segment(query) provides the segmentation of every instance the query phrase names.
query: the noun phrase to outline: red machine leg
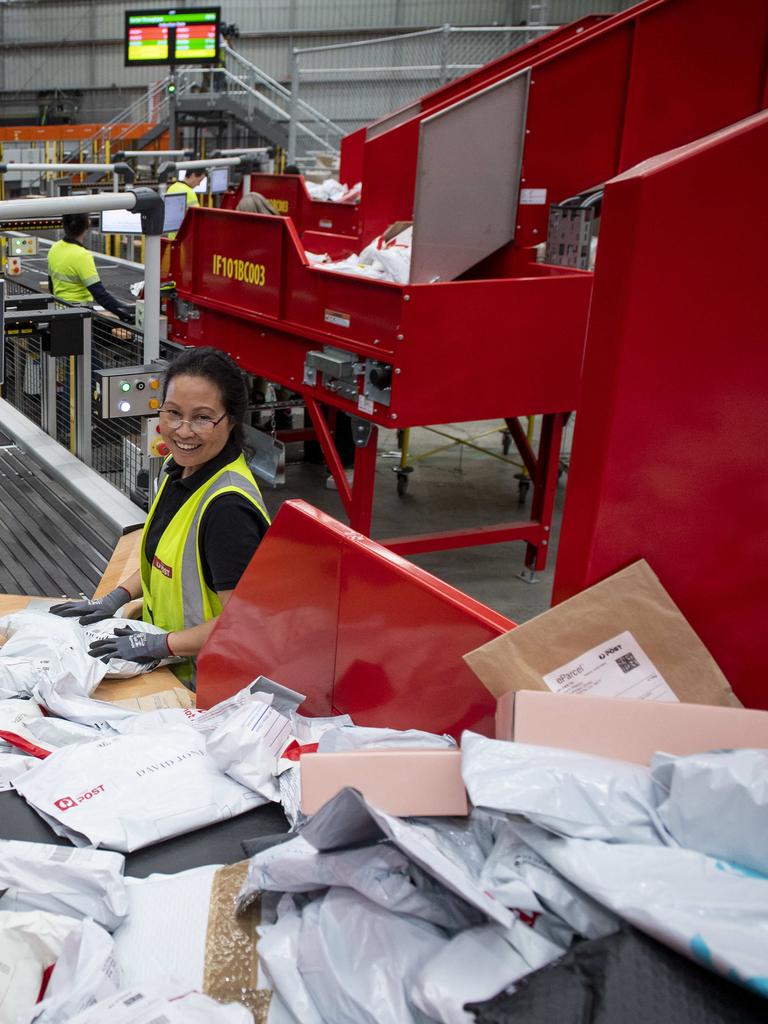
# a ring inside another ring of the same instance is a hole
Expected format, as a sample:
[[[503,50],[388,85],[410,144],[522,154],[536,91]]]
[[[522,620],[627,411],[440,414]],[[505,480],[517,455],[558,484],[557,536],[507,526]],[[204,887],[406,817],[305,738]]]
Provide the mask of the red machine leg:
[[[373,425],[366,445],[355,449],[354,475],[353,479],[351,505],[349,513],[350,526],[362,534],[370,535],[375,481],[378,427]]]
[[[334,480],[347,516],[351,517],[352,499],[352,492],[344,471],[344,467],[339,457],[331,431],[331,427],[323,414],[320,404],[314,399],[307,396],[305,402],[308,411],[329,470]]]
[[[538,545],[528,543],[526,555],[526,567],[531,570],[541,571],[545,568],[551,535],[551,524],[558,477],[562,433],[567,413],[544,414],[542,421],[536,472],[533,477],[534,483],[531,512],[531,518],[539,524],[540,538]]]

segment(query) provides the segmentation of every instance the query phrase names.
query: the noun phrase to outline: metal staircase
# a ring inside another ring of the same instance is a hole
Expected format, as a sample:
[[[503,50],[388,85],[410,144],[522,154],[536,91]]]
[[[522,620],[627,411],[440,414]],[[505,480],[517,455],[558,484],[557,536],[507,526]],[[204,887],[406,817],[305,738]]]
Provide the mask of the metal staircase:
[[[169,129],[172,117],[177,127],[225,124],[256,135],[281,148],[288,149],[290,144],[294,155],[303,156],[311,150],[338,155],[344,130],[303,100],[293,97],[290,90],[229,47],[223,45],[224,66],[219,68],[178,67],[175,71],[176,93],[169,94],[170,75],[155,83],[141,96],[104,126],[93,140],[100,156],[105,159],[108,140],[113,151],[126,147],[126,139],[131,136],[130,149],[147,148]],[[153,125],[141,138],[135,139],[136,125],[149,122]],[[119,124],[128,125],[122,132],[115,130]]]

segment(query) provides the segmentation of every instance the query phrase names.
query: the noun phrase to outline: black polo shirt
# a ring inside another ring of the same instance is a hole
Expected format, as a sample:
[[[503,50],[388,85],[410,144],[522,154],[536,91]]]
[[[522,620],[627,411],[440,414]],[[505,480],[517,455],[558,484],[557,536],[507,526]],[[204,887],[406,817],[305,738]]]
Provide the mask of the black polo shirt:
[[[267,529],[265,517],[245,498],[237,494],[225,493],[212,500],[203,514],[199,535],[199,548],[204,577],[208,587],[217,592],[232,590],[244,572]],[[167,464],[166,471],[168,478],[148,531],[145,546],[147,558],[151,562],[161,537],[175,515],[189,498],[217,472],[241,454],[239,446],[231,439],[219,454],[191,475],[182,479],[182,468],[171,458]]]

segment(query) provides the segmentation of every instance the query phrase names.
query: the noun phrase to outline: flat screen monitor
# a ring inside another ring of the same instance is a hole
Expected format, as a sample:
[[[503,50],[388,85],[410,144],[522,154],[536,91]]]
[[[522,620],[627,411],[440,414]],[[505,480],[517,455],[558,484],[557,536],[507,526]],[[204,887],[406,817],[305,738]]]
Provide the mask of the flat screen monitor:
[[[125,66],[145,66],[174,63],[185,64],[214,64],[220,60],[220,35],[221,13],[220,6],[190,9],[172,8],[130,11],[125,11]],[[173,53],[169,53],[169,31],[172,27],[175,31],[175,47]]]
[[[141,215],[127,210],[102,211],[100,226],[102,233],[108,233],[134,235],[142,235],[141,224]],[[186,209],[186,198],[184,194],[171,194],[163,197],[165,210],[163,233],[178,231],[184,217]]]
[[[213,194],[221,194],[227,190],[229,183],[229,171],[227,167],[213,168],[210,175],[210,192]]]

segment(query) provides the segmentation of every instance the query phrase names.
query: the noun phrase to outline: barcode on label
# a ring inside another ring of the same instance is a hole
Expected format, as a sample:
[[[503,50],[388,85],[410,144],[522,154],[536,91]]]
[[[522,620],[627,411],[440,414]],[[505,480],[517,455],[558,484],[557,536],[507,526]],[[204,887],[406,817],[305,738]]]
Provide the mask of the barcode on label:
[[[634,669],[639,667],[639,663],[634,654],[630,652],[616,659],[616,663],[623,673],[628,673]]]
[[[69,848],[62,846],[60,846],[50,853],[50,861],[62,863],[68,861],[75,852]]]
[[[147,1022],[147,1024],[171,1024],[170,1019],[164,1015],[160,1015]]]
[[[122,1002],[124,1006],[128,1006],[132,1005],[137,1002],[142,1000],[144,997],[142,993],[134,993],[134,994],[127,996]]]

